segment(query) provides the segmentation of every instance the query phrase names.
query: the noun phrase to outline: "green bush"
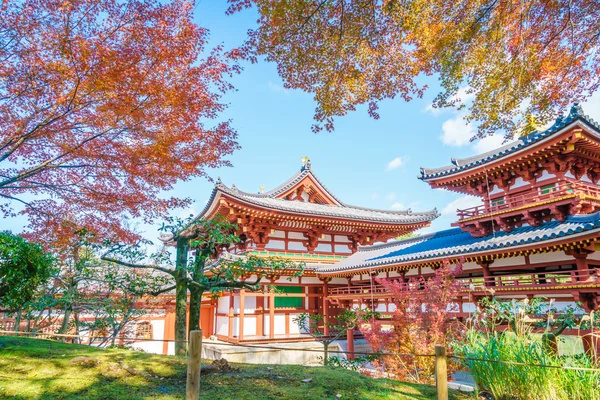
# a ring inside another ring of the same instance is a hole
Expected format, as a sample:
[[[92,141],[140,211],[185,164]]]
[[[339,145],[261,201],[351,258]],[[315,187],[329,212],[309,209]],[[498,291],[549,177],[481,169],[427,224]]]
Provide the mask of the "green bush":
[[[487,310],[487,315],[480,316],[476,324],[468,330],[464,340],[453,344],[453,351],[459,363],[471,373],[479,390],[487,392],[497,400],[581,400],[600,399],[600,371],[580,371],[567,369],[563,367],[598,368],[590,356],[585,354],[570,354],[560,355],[550,347],[544,344],[540,334],[534,334],[523,307],[516,306],[517,312],[510,316],[506,314],[501,317],[511,328],[505,331],[499,331],[496,321],[489,323],[491,319],[498,318],[499,313]]]

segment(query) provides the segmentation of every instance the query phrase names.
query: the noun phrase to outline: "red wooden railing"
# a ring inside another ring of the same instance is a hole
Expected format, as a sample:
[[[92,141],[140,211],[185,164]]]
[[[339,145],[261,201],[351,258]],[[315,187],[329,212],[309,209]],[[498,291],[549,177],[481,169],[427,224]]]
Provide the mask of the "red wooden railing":
[[[464,293],[493,290],[501,292],[503,288],[518,289],[531,289],[532,287],[541,288],[547,287],[566,286],[574,284],[581,285],[600,285],[600,269],[590,269],[588,270],[579,270],[560,272],[532,273],[526,274],[495,276],[491,277],[463,278],[459,279]],[[348,287],[333,288],[329,290],[329,296],[336,297],[371,297],[369,296],[379,297],[382,295],[389,295],[389,291],[383,285],[374,285],[372,286]],[[412,289],[418,289],[418,283],[401,283],[405,287],[409,287]]]
[[[556,183],[554,188],[547,188],[541,183],[537,186],[520,194],[512,195],[505,195],[501,201],[496,201],[496,203],[493,198],[491,204],[485,204],[461,210],[457,209],[457,214],[460,220],[471,218],[486,214],[509,210],[520,207],[569,195],[586,195],[596,197],[600,197],[600,186],[578,181],[562,181]]]

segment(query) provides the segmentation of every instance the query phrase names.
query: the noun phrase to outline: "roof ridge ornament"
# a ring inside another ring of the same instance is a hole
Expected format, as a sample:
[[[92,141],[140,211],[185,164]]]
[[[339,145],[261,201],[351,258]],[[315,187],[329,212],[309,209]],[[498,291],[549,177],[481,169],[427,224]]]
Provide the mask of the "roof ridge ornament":
[[[572,106],[569,115],[570,117],[574,118],[585,115],[579,101],[575,101]]]
[[[301,172],[308,171],[306,170],[310,171],[311,169],[311,162],[308,156],[304,156],[301,158],[302,162]]]
[[[215,182],[215,186],[218,186],[223,184],[220,175]]]

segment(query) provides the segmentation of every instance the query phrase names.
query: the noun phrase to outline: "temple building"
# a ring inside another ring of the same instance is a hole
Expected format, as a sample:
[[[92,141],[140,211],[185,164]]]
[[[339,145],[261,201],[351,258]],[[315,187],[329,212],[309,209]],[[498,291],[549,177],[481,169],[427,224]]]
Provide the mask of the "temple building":
[[[485,295],[512,300],[539,297],[553,298],[558,308],[580,301],[588,312],[599,308],[600,278],[600,187],[600,126],[585,114],[576,103],[567,116],[560,116],[549,129],[533,132],[493,151],[465,159],[452,159],[451,166],[422,170],[419,178],[430,186],[479,197],[482,205],[457,211],[457,220],[450,229],[400,240],[391,240],[429,225],[439,215],[436,210],[424,212],[377,210],[347,205],[330,192],[312,171],[310,161],[306,158],[300,171],[280,186],[267,192],[249,193],[217,182],[206,207],[198,217],[211,219],[219,213],[238,225],[244,252],[262,256],[276,256],[306,263],[305,273],[299,278],[284,274],[269,276],[262,291],[235,290],[214,300],[207,298],[203,306],[201,323],[204,335],[235,343],[252,343],[311,340],[292,320],[301,312],[320,313],[327,319],[333,318],[341,307],[368,306],[384,314],[393,312],[390,294],[375,282],[375,278],[406,280],[417,276],[430,277],[445,259],[453,263],[465,259],[460,279],[463,288],[457,301],[460,305],[459,316],[467,316]],[[348,349],[352,349],[354,333],[348,331]],[[276,285],[279,289],[275,294],[267,285]],[[173,336],[165,331],[165,340]]]
[[[243,192],[234,186],[228,187],[218,180],[206,206],[197,218],[211,219],[220,214],[237,225],[244,253],[267,257],[275,256],[304,263],[304,274],[300,277],[293,277],[294,271],[268,277],[262,291],[254,292],[243,290],[232,291],[214,300],[206,299],[201,313],[203,334],[230,342],[256,343],[266,341],[293,341],[310,339],[302,333],[293,319],[303,312],[317,312],[327,316],[335,315],[339,306],[326,301],[327,294],[332,288],[347,287],[348,279],[323,277],[318,276],[319,269],[328,265],[335,265],[357,251],[359,247],[387,241],[427,226],[439,215],[436,210],[424,212],[378,210],[353,206],[343,203],[325,187],[312,170],[310,160],[304,158],[301,170],[275,189],[265,192],[255,193]],[[270,285],[276,285],[277,291],[268,291]],[[250,282],[256,277],[248,277]]]

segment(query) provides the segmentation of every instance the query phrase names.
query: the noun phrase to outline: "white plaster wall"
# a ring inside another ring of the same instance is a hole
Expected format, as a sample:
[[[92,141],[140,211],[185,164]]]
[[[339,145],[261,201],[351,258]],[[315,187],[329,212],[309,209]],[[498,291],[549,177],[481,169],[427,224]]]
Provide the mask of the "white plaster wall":
[[[379,303],[381,304],[378,304],[378,305],[375,310],[377,312],[386,312],[386,306],[387,305]]]
[[[223,296],[218,298],[217,305],[217,309],[218,313],[229,313],[229,296]]]
[[[462,307],[462,311],[465,312],[471,313],[476,311],[477,309],[476,305],[473,303],[463,303]]]
[[[221,335],[227,336],[228,334],[228,317],[222,316],[217,316],[216,321],[216,334]]]
[[[314,251],[319,252],[330,252],[332,251],[332,247],[331,243],[326,243],[328,244],[323,243],[319,243],[321,244],[318,244]]]
[[[518,257],[501,258],[497,259],[491,264],[490,265],[490,269],[504,266],[525,265],[525,257],[523,256],[516,256]]]
[[[297,239],[306,240],[306,237],[302,234],[304,233],[298,232],[288,232],[288,238],[291,239]]]
[[[421,274],[425,275],[426,274],[431,274],[435,272],[432,268],[428,267],[423,267],[421,271]]]
[[[256,318],[254,317],[244,317],[244,327],[243,331],[244,335],[256,335],[257,333]]]
[[[274,334],[285,334],[285,314],[275,314],[274,319]]]
[[[298,317],[301,314],[290,314],[290,334],[297,334],[301,333],[300,327],[299,327],[297,322],[294,322],[294,319]]]
[[[390,270],[389,275],[390,278],[397,277],[401,276],[401,274],[396,271],[391,271]]]
[[[334,240],[337,242],[345,242],[349,243],[350,241],[347,236],[335,235]]]
[[[418,274],[418,268],[413,268],[409,270],[408,270],[405,275],[407,277],[417,276]]]
[[[244,301],[244,313],[249,314],[254,314],[256,307],[256,297],[254,296],[245,296]],[[240,311],[240,296],[235,294],[234,299],[234,313],[239,315]]]
[[[346,279],[344,278],[333,278],[330,282],[330,284],[346,284],[348,283]]]
[[[324,282],[321,282],[318,278],[314,277],[302,277],[302,283],[305,284],[321,284]]]
[[[306,251],[306,247],[300,242],[288,242],[288,250],[295,251]]]
[[[350,254],[351,252],[351,251],[347,245],[339,244],[338,244],[334,246],[334,252],[337,253],[346,253]]]
[[[463,269],[464,271],[471,270],[480,270],[481,268],[479,265],[474,262],[468,262],[463,264]]]
[[[534,254],[530,255],[530,263],[540,263],[558,261],[569,261],[573,263],[575,262],[572,256],[568,256],[563,252],[551,252],[547,253]]]
[[[275,240],[271,239],[265,244],[266,248],[274,250],[285,250],[285,241],[281,240]]]
[[[274,282],[277,284],[297,284],[298,282],[298,278],[294,277],[281,277]]]
[[[145,352],[157,354],[162,354],[163,350],[163,342],[147,341],[141,341],[139,342],[132,343],[131,347],[137,350],[145,351]],[[160,340],[164,339],[164,332],[165,324],[164,320],[152,320],[148,321],[139,321],[139,323],[145,322],[149,322],[152,327],[152,339]]]
[[[269,234],[269,237],[280,238],[285,238],[285,232],[283,231],[275,230],[274,232]]]
[[[263,320],[263,333],[265,336],[269,336],[270,334],[270,318],[267,314]]]

